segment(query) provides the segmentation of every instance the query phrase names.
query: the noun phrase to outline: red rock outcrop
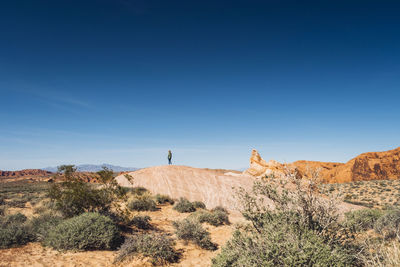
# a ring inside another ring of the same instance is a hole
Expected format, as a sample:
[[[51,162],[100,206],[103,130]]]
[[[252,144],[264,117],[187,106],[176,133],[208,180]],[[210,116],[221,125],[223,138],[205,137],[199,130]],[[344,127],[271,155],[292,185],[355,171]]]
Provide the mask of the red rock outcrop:
[[[320,169],[320,176],[324,182],[331,183],[341,183],[355,181],[393,179],[400,179],[400,147],[392,150],[381,152],[372,152],[364,153],[352,159],[346,163],[337,163],[299,160],[289,164],[284,164],[274,161],[267,162],[263,160],[256,150],[252,150],[252,155],[250,159],[250,168],[244,172],[253,176],[258,176],[267,175],[272,173],[277,174],[283,173],[285,165],[295,169],[298,173],[300,177],[308,178],[308,169]]]
[[[48,176],[52,174],[51,172],[43,170],[37,169],[24,169],[26,170],[14,171],[0,171],[0,177],[7,177],[11,178],[13,177],[17,178],[25,176]]]
[[[364,153],[352,159],[346,163],[338,167],[331,171],[331,176],[332,182],[345,182],[367,180],[400,179],[400,146],[399,148],[382,152],[374,152]]]
[[[301,177],[306,177],[307,179],[309,175],[309,171],[312,170],[318,169],[319,171],[320,176],[323,180],[325,182],[333,182],[335,170],[340,166],[344,165],[344,163],[330,162],[309,161],[303,160],[299,160],[301,161],[296,161],[291,164],[295,166]]]

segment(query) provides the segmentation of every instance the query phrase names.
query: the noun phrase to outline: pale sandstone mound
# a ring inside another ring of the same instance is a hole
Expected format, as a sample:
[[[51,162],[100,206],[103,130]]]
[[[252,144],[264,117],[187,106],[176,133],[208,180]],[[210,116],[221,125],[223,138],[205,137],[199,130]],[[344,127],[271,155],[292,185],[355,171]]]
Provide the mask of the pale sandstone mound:
[[[206,205],[208,209],[220,205],[232,210],[237,209],[237,201],[235,191],[232,187],[237,188],[242,187],[248,190],[252,187],[254,179],[250,176],[246,175],[228,175],[220,171],[182,166],[168,165],[170,166],[160,166],[147,168],[128,173],[134,178],[132,186],[123,174],[115,178],[120,185],[130,187],[141,186],[146,188],[154,194],[165,194],[175,198],[184,197],[191,201],[203,201]]]
[[[209,209],[220,205],[232,211],[237,211],[241,209],[238,199],[236,197],[236,189],[242,188],[250,192],[255,178],[249,175],[233,173],[230,175],[221,171],[208,169],[202,169],[185,166],[179,166],[169,165],[163,166],[152,167],[128,173],[133,177],[133,184],[131,184],[123,174],[116,177],[117,182],[122,186],[131,187],[141,186],[146,188],[154,194],[164,194],[176,199],[182,197],[184,197],[191,201],[203,201]],[[345,203],[341,203],[338,208],[343,213],[355,209],[360,207]],[[269,206],[273,207],[271,200],[266,199],[265,203]],[[294,190],[294,185],[289,184],[286,188],[289,190]],[[275,183],[279,178],[270,181],[278,185],[280,185]]]

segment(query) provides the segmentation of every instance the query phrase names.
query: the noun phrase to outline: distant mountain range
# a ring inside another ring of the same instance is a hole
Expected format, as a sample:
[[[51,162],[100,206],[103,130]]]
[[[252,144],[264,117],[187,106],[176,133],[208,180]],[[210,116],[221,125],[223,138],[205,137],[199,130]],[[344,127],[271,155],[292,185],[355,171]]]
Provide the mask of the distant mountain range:
[[[125,167],[117,166],[109,164],[93,165],[95,164],[80,164],[82,165],[78,165],[74,166],[77,167],[77,171],[82,172],[96,172],[102,170],[103,167],[108,167],[106,168],[111,169],[115,172],[134,171],[139,169],[140,168],[129,167]],[[57,172],[57,167],[45,167],[47,168],[42,168],[42,170],[53,172]]]

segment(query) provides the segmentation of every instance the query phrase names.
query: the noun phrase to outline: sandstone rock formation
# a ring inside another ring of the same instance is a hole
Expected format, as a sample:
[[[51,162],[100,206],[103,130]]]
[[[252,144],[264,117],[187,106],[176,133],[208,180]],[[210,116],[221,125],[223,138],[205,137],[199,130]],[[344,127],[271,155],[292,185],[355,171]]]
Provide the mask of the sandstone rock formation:
[[[203,169],[181,166],[172,165],[168,166],[159,166],[142,169],[128,174],[133,177],[133,184],[132,186],[122,174],[115,178],[120,185],[130,187],[141,186],[147,188],[154,194],[165,194],[175,198],[185,197],[191,201],[202,201],[206,204],[207,208],[212,208],[216,206],[221,205],[229,209],[236,209],[237,199],[235,198],[236,192],[233,187],[237,188],[242,187],[249,190],[253,184],[254,179],[250,176],[241,174],[237,175],[228,175],[219,170]]]
[[[301,161],[296,161],[291,164],[296,167],[296,169],[301,177],[309,178],[309,174],[310,170],[319,170],[320,177],[321,177],[324,182],[334,182],[333,180],[334,176],[333,174],[337,167],[344,165],[344,163],[329,162],[309,161],[303,160],[299,160]]]
[[[366,180],[396,179],[400,179],[400,146],[399,148],[382,152],[374,152],[364,153],[352,159],[345,164],[339,166],[330,173],[333,182],[344,182]]]
[[[308,169],[320,169],[320,176],[324,182],[331,183],[341,183],[354,181],[392,179],[400,179],[400,146],[399,148],[382,152],[372,152],[364,153],[352,159],[346,163],[336,163],[312,161],[298,161],[288,164],[284,164],[274,161],[267,162],[263,160],[257,151],[253,149],[250,161],[250,168],[243,173],[258,177],[271,174],[278,175],[282,174],[286,166],[293,168],[298,172],[299,177],[309,178]]]
[[[122,186],[131,187],[141,186],[146,188],[154,194],[165,194],[170,196],[175,199],[184,197],[192,201],[203,201],[209,209],[221,205],[230,210],[236,213],[240,208],[240,204],[237,197],[236,189],[242,188],[248,191],[251,189],[255,180],[253,176],[247,174],[231,172],[231,175],[226,175],[230,172],[222,172],[222,170],[202,169],[185,166],[168,165],[166,166],[159,166],[142,169],[129,173],[133,178],[133,184],[131,184],[123,174],[116,177],[117,182]],[[342,203],[338,206],[342,213],[359,208],[359,207],[346,203]],[[266,199],[266,204],[272,204],[271,200]],[[292,184],[287,189],[293,188]],[[270,180],[273,184],[276,180]],[[277,186],[280,186],[278,182]]]
[[[274,160],[269,160],[271,161],[267,162],[263,159],[261,157],[257,150],[253,149],[252,152],[250,159],[250,168],[245,171],[244,174],[248,174],[257,177],[268,175],[282,176],[285,167],[285,165],[278,162]]]

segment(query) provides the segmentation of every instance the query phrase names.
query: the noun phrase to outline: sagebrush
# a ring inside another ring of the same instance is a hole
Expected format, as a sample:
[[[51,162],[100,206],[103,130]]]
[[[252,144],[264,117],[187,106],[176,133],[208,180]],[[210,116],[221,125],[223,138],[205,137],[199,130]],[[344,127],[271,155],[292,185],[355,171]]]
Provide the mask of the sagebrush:
[[[186,199],[181,197],[178,201],[173,208],[179,212],[184,213],[188,213],[196,211],[196,208],[193,203]]]
[[[162,234],[141,234],[128,237],[120,248],[118,255],[115,260],[115,262],[120,262],[139,253],[143,254],[143,256],[151,258],[151,262],[155,265],[162,265],[167,263],[171,263],[178,262],[180,257],[180,253],[176,251],[174,247],[175,243],[174,240],[167,236]]]
[[[131,210],[138,211],[153,211],[157,210],[157,206],[155,202],[151,197],[147,195],[143,195],[143,196],[134,199],[129,202],[127,207]]]
[[[175,229],[175,232],[178,238],[187,241],[191,241],[197,245],[201,248],[209,250],[216,250],[218,246],[211,241],[210,234],[207,230],[203,228],[203,227],[198,220],[188,218],[181,221],[176,221],[172,223]]]
[[[82,213],[84,214],[65,220],[49,231],[48,235],[44,238],[43,244],[59,250],[95,250],[114,249],[120,245],[122,238],[114,222],[109,218],[97,213]]]
[[[143,230],[147,230],[152,228],[151,223],[150,225],[151,217],[146,215],[145,216],[141,216],[137,215],[139,216],[134,216],[132,220],[130,221],[129,225],[131,225]]]
[[[33,240],[34,238],[31,228],[29,226],[26,216],[20,213],[10,215],[0,216],[0,248],[8,248],[23,245]]]
[[[237,192],[242,205],[242,214],[249,223],[236,230],[232,238],[224,247],[219,255],[212,260],[213,267],[233,266],[356,266],[360,264],[355,256],[355,248],[347,240],[347,236],[340,223],[336,203],[332,200],[320,198],[316,192],[317,173],[312,174],[311,179],[306,181],[296,179],[296,173],[289,170],[281,181],[281,186],[270,183],[268,179],[260,179],[254,183],[253,189],[249,192],[243,189]],[[289,190],[285,187],[296,187]]]
[[[102,185],[100,187],[96,187],[83,181],[75,175],[76,169],[73,165],[63,165],[58,167],[58,173],[64,177],[64,181],[61,183],[54,183],[50,188],[47,195],[54,201],[57,209],[62,212],[65,217],[72,217],[87,212],[106,212],[111,209],[112,205],[118,203],[114,200],[123,199],[127,192],[115,181],[113,171],[104,167],[102,171],[97,172],[99,181]]]

